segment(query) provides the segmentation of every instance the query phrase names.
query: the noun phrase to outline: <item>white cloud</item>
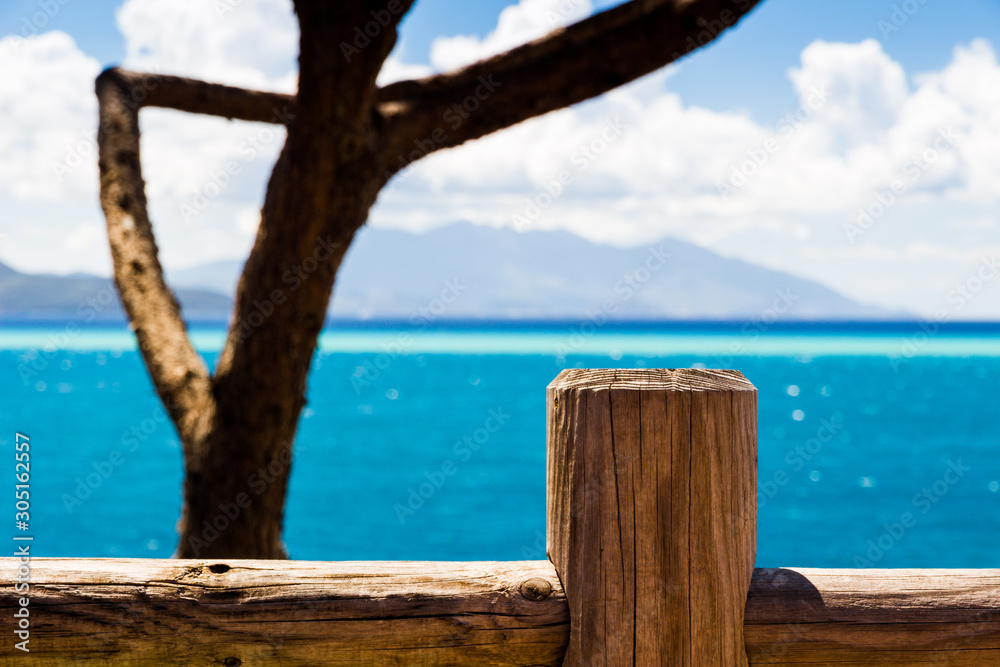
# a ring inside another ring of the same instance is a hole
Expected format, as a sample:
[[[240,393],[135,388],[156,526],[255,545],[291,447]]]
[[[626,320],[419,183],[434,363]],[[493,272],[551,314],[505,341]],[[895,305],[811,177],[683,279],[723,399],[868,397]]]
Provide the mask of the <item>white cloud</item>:
[[[77,270],[107,273],[110,266],[103,217],[99,210],[96,139],[97,105],[93,90],[100,63],[83,53],[66,33],[50,32],[26,39],[9,37],[0,43],[0,138],[0,203],[5,206],[0,232],[9,235],[0,249],[0,258],[23,270],[67,272]],[[283,141],[284,129],[271,125],[243,123],[158,109],[146,109],[141,113],[143,170],[161,257],[167,266],[180,266],[245,254],[253,240],[247,210],[259,207],[266,177]],[[263,89],[294,92],[296,84],[297,27],[289,0],[244,0],[224,3],[193,0],[127,0],[116,14],[126,42],[125,68],[182,75]],[[182,215],[194,208],[196,215]]]
[[[298,52],[298,27],[293,14],[290,0],[235,0],[207,2],[203,0],[129,0],[116,12],[117,24],[126,40],[126,66],[141,71],[159,71],[247,87],[295,92],[295,69]]]
[[[93,92],[93,82],[100,70],[99,62],[79,51],[70,35],[54,31],[27,39],[7,36],[0,43],[0,137],[0,234],[4,235],[0,250],[0,258],[21,268],[42,271],[62,271],[85,266],[104,272],[110,264],[97,203],[96,99]],[[73,258],[79,255],[94,259],[73,265]]]
[[[433,44],[430,56],[432,65],[439,70],[455,69],[510,49],[545,35],[554,29],[568,25],[590,15],[592,11],[591,0],[521,0],[515,5],[508,6],[500,12],[496,28],[484,38],[469,35],[439,38]]]
[[[953,123],[966,138],[960,145],[962,183],[957,186],[962,195],[975,198],[984,203],[995,202],[1000,195],[1000,92],[1000,69],[994,49],[984,40],[976,40],[967,48],[957,48],[953,62],[941,72],[925,76],[922,80],[921,90],[924,94],[920,100],[912,99],[911,104],[933,109],[943,122]]]
[[[0,48],[0,108],[0,191],[23,201],[52,201],[78,191],[90,191],[97,178],[96,161],[96,100],[93,93],[93,82],[100,70],[98,62],[79,51],[71,37],[63,32],[50,32],[37,37],[20,41],[16,48]],[[0,47],[6,46],[17,38],[9,36],[0,42]]]
[[[672,89],[670,67],[594,101],[535,120],[415,164],[382,195],[372,217],[374,225],[422,229],[460,219],[491,225],[513,225],[513,216],[537,207],[530,223],[538,228],[564,228],[598,241],[635,246],[670,234],[727,254],[817,279],[859,298],[927,313],[1000,242],[996,211],[1000,192],[1000,68],[991,44],[981,39],[956,49],[951,63],[936,72],[908,73],[872,40],[854,44],[814,42],[788,74],[800,104],[784,117],[767,119],[691,106]],[[66,173],[55,168],[92,144],[97,121],[93,82],[100,66],[63,33],[51,32],[15,43],[0,42],[0,151],[1,259],[23,269],[108,271],[108,254],[99,205],[95,151]],[[244,255],[251,244],[265,183],[283,137],[274,127],[158,110],[142,112],[144,175],[164,264],[177,267]],[[294,91],[297,29],[289,0],[127,0],[116,16],[126,44],[125,66],[272,90]],[[496,29],[484,37],[444,37],[434,43],[428,64],[412,64],[399,47],[380,74],[381,83],[461,66],[528,41],[591,13],[591,0],[522,0],[501,12]],[[906,186],[852,245],[843,229],[864,209],[881,203],[895,180]],[[962,316],[996,315],[1000,299],[985,292]],[[563,171],[572,176],[555,199],[548,194]],[[184,216],[181,207],[203,204],[196,216]],[[957,137],[953,145],[940,145],[941,132]],[[720,197],[720,182],[731,189]]]
[[[389,58],[385,61],[377,79],[377,83],[382,86],[398,81],[422,78],[434,73],[434,69],[426,65],[410,64],[404,62],[394,54],[391,54]]]
[[[968,259],[967,254],[956,249],[926,242],[927,241],[917,241],[909,244],[903,249],[902,254],[906,259],[915,260],[921,260],[955,262],[962,262]]]
[[[928,282],[943,286],[963,271],[977,245],[969,239],[998,235],[988,223],[1000,196],[1000,71],[992,47],[981,39],[958,49],[946,68],[910,79],[874,40],[853,44],[815,42],[804,50],[800,65],[788,72],[801,106],[765,124],[745,113],[722,112],[690,106],[670,90],[670,71],[658,73],[595,101],[549,115],[418,163],[383,197],[373,215],[374,224],[419,229],[460,218],[492,225],[510,224],[541,197],[535,227],[568,229],[600,242],[636,245],[670,234],[763,264],[771,264],[831,284],[862,300],[871,299],[922,312],[933,312]],[[863,209],[891,196],[890,207],[856,243],[889,245],[889,252],[854,253],[843,229]],[[435,48],[439,66],[467,63],[500,48],[499,40],[488,48],[495,33],[482,40],[451,40]],[[616,117],[628,128],[581,172],[574,167],[574,157]],[[553,202],[546,201],[545,188],[564,168],[573,171],[573,180]],[[937,249],[930,277],[921,264],[930,258],[920,239]],[[964,230],[960,235],[946,231],[952,219]],[[876,276],[891,290],[871,289]],[[983,314],[1000,303],[978,302]],[[884,278],[889,271],[903,272],[897,281]],[[725,199],[718,194],[720,182],[730,188]],[[839,248],[842,252],[819,253],[821,247]],[[895,181],[903,187],[900,194],[890,192]]]
[[[880,44],[871,38],[858,44],[814,42],[802,52],[801,67],[790,70],[789,75],[802,101],[807,99],[814,90],[822,89],[829,97],[829,103],[822,106],[817,112],[828,129],[834,132],[844,145],[855,145],[877,140],[894,124],[909,92],[904,69],[883,52]]]

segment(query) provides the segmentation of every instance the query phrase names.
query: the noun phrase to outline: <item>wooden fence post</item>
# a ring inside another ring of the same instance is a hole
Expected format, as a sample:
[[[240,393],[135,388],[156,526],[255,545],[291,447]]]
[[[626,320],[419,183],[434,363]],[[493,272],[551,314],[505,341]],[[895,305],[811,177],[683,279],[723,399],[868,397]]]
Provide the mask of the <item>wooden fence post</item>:
[[[564,371],[548,386],[548,552],[563,585],[570,610],[570,639],[564,665],[653,665],[727,667],[747,665],[743,633],[744,609],[754,565],[756,538],[756,388],[737,371],[703,369],[575,370]]]

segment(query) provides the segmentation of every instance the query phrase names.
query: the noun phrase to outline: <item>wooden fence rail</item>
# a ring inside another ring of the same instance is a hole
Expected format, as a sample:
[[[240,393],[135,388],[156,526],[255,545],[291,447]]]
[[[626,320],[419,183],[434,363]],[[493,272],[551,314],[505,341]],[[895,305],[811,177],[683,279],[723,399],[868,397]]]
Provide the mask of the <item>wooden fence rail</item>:
[[[755,569],[756,391],[738,372],[702,370],[582,371],[564,371],[548,388],[548,561],[492,562],[389,562],[220,561],[33,558],[30,592],[16,591],[9,583],[0,589],[0,624],[7,638],[0,653],[1,665],[515,665],[652,665],[726,667],[749,665],[851,666],[872,665],[1000,666],[1000,570],[875,570]],[[29,595],[31,653],[15,650],[17,617]]]
[[[14,654],[9,635],[2,652],[4,665],[345,665],[561,665],[570,633],[569,608],[553,566],[547,561],[484,563],[403,562],[207,561],[137,559],[41,559],[32,561],[31,654]],[[1000,665],[1000,570],[880,570],[755,569],[746,607],[745,646],[752,665],[931,665],[964,667]],[[6,586],[3,599],[3,625],[8,627],[16,602]],[[639,664],[710,664],[651,660]],[[583,664],[623,664],[595,658]]]
[[[45,558],[32,561],[30,654],[15,655],[9,633],[2,651],[11,665],[71,663],[71,655],[91,665],[372,665],[481,665],[558,664],[568,636],[568,610],[558,578],[549,561],[490,563],[401,562],[207,561],[156,559],[71,559]],[[5,594],[3,614],[5,626],[11,617],[10,600]]]
[[[852,667],[867,665],[913,665],[947,667],[983,667],[1000,665],[1000,570],[909,569],[757,569],[749,592],[744,629],[750,664]]]

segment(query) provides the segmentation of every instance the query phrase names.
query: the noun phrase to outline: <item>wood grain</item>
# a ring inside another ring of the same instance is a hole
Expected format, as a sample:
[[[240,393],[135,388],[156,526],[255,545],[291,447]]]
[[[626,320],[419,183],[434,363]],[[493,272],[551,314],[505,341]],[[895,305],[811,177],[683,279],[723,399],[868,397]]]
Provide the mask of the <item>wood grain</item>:
[[[399,562],[212,561],[42,558],[32,560],[30,655],[14,651],[10,643],[0,651],[0,665],[314,665],[561,665],[570,632],[568,603],[553,566],[546,562],[463,563]],[[857,667],[864,665],[975,667],[1000,666],[1000,570],[877,570],[759,569],[755,570],[746,605],[745,645],[750,665],[773,665]],[[674,664],[663,658],[672,648],[672,633],[678,632],[677,610],[699,605],[648,574],[648,564],[667,544],[636,543],[636,616],[649,624],[661,623],[667,631],[635,633],[635,664]],[[7,628],[19,596],[10,585],[0,588],[0,617]],[[625,635],[611,647],[620,653],[610,660],[602,649],[580,664],[620,665]],[[703,658],[686,664],[715,666]]]
[[[549,387],[548,514],[549,555],[565,587],[572,628],[564,665],[747,665],[743,644],[743,614],[755,556],[756,389],[736,371],[651,369],[647,370],[571,370],[561,373]]]
[[[746,607],[745,636],[750,665],[784,665],[854,667],[865,665],[983,667],[1000,665],[1000,570],[912,569],[756,569]]]
[[[310,665],[558,665],[568,636],[568,616],[562,586],[548,561],[443,563],[437,562],[321,562],[232,560],[222,561],[39,558],[32,561],[30,654],[14,651],[9,625],[18,596],[9,585],[0,589],[0,614],[9,637],[0,655],[0,664],[29,665]]]

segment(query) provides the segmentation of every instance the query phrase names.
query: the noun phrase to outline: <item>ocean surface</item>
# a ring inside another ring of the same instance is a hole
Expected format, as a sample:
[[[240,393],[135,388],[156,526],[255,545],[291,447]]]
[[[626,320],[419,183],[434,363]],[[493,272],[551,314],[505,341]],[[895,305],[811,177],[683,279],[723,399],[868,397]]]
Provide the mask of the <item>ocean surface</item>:
[[[292,558],[334,560],[379,559],[499,560],[544,558],[545,502],[545,387],[564,367],[703,367],[739,369],[759,390],[758,566],[869,567],[1000,567],[1000,326],[903,323],[873,325],[647,324],[594,326],[577,323],[520,325],[456,324],[416,332],[394,323],[334,324],[324,332],[309,381],[308,405],[301,417],[286,512],[285,541]],[[31,524],[35,556],[170,557],[176,548],[182,466],[178,438],[162,414],[130,332],[122,325],[74,329],[61,322],[0,325],[0,450],[12,474],[14,432],[31,437]],[[217,325],[192,326],[194,343],[212,365],[225,335]],[[466,445],[492,414],[503,424],[474,450]],[[8,512],[13,515],[13,474],[7,475]]]

